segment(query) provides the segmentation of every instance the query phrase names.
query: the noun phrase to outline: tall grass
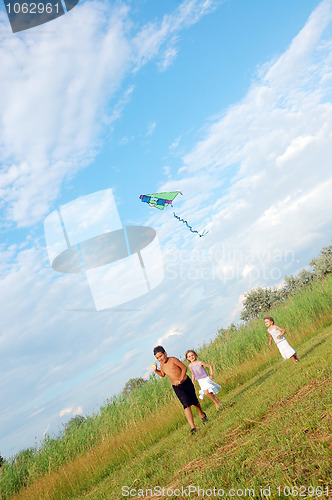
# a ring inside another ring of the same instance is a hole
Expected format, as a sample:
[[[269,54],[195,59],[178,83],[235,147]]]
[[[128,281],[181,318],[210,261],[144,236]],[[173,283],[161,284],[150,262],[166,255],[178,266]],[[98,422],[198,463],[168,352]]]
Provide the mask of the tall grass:
[[[60,437],[54,438],[47,437],[39,449],[24,450],[3,465],[0,480],[0,488],[1,498],[7,499],[27,486],[31,486],[38,478],[46,477],[41,480],[49,484],[52,479],[56,490],[57,474],[71,470],[76,477],[75,484],[71,486],[64,481],[64,491],[70,491],[72,486],[76,490],[81,479],[82,488],[99,480],[120,462],[128,459],[132,453],[160,439],[183,423],[183,415],[173,409],[175,397],[169,389],[169,381],[152,376],[147,384],[132,392],[128,398],[114,397],[101,408],[99,414],[90,417],[81,425]],[[275,362],[280,356],[276,348],[268,346],[268,336],[263,320],[259,319],[217,335],[214,341],[200,349],[199,356],[213,365],[217,375],[217,380],[222,383],[222,394],[226,394]],[[274,318],[276,323],[286,329],[286,335],[292,345],[297,348],[318,331],[331,323],[332,311],[332,275],[326,279],[312,284],[269,312]],[[63,493],[51,498],[66,498]],[[167,408],[168,412],[160,412],[160,408]]]
[[[252,375],[258,368],[263,369],[281,355],[275,346],[268,347],[269,336],[262,317],[266,315],[272,316],[276,324],[286,329],[286,337],[294,348],[308,337],[331,323],[332,313],[332,275],[329,278],[319,282],[315,282],[289,298],[283,303],[276,306],[260,317],[236,328],[231,328],[229,332],[222,329],[220,334],[208,345],[203,345],[198,353],[203,362],[205,358],[216,368],[222,378],[223,390],[226,392]]]
[[[331,409],[331,362],[328,358],[329,337],[332,333],[332,326],[307,339],[301,349],[302,361],[299,365],[278,360],[237,388],[232,390],[223,398],[224,404],[222,412],[215,412],[212,404],[207,410],[210,422],[204,426],[198,423],[199,432],[193,437],[188,435],[188,428],[177,401],[163,405],[158,412],[149,416],[147,420],[133,424],[131,431],[108,440],[34,483],[15,498],[23,500],[48,499],[57,500],[89,498],[94,500],[122,498],[121,491],[124,484],[134,488],[152,488],[156,485],[172,488],[195,484],[207,488],[218,484],[226,489],[235,486],[241,488],[249,487],[259,491],[259,487],[271,485],[274,495],[270,497],[286,499],[287,495],[275,495],[278,486],[298,486],[324,487],[329,485],[331,432],[329,425]],[[327,499],[325,494],[319,498]]]

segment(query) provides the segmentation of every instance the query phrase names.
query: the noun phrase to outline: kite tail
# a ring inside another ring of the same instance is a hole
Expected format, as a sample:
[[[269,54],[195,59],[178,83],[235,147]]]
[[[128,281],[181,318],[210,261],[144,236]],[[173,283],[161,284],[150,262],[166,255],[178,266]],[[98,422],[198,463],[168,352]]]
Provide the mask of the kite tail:
[[[192,226],[189,225],[187,221],[181,218],[174,213],[176,212],[173,212],[174,217],[185,224],[189,228],[191,232],[196,233],[201,237],[207,234],[209,232],[204,230],[202,233],[200,233],[196,230],[193,230]]]

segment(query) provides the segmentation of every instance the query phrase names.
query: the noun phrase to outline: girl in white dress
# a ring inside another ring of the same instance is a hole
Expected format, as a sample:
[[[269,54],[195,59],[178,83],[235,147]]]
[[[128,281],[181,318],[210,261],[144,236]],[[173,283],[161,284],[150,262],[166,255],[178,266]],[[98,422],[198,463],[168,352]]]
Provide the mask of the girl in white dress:
[[[213,369],[211,365],[202,361],[197,360],[198,356],[194,350],[188,350],[185,355],[186,358],[189,363],[189,367],[192,373],[192,380],[193,384],[196,378],[200,386],[199,398],[203,399],[205,395],[211,399],[214,403],[218,410],[222,404],[219,399],[214,395],[218,393],[221,386],[214,382],[213,377]],[[204,367],[208,367],[210,371],[210,375],[209,377]]]
[[[295,350],[293,349],[283,335],[287,332],[282,328],[274,324],[274,319],[271,317],[264,317],[265,324],[268,328],[268,332],[270,336],[269,346],[271,346],[273,339],[276,344],[281,354],[284,359],[292,359],[296,363],[299,361]]]

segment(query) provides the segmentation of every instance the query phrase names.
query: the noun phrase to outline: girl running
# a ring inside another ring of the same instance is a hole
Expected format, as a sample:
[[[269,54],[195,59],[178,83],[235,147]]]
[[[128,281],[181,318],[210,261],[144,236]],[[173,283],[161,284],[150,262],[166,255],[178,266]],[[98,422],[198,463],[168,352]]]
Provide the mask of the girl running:
[[[192,373],[192,381],[197,380],[200,386],[199,397],[201,399],[203,399],[205,395],[211,399],[214,403],[217,409],[221,408],[221,403],[219,399],[214,395],[218,393],[221,386],[214,382],[213,377],[213,367],[209,364],[202,361],[198,360],[198,356],[196,352],[192,350],[188,350],[185,355],[186,358],[189,363],[189,367]],[[204,367],[208,367],[210,371],[210,375],[209,377]]]
[[[284,336],[286,330],[274,324],[274,319],[271,317],[264,317],[265,324],[268,328],[268,332],[270,336],[269,346],[271,346],[273,339],[276,344],[281,354],[284,359],[292,359],[296,364],[299,361],[296,352],[290,345]]]

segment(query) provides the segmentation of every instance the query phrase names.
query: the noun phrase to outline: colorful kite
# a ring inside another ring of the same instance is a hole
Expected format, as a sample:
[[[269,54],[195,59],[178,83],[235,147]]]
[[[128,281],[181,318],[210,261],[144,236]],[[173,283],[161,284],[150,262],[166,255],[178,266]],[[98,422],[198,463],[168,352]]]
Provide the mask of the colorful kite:
[[[141,195],[140,196],[141,201],[149,204],[149,206],[162,210],[169,205],[173,207],[172,203],[175,198],[178,194],[182,195],[182,191],[175,191],[173,192],[166,192]],[[174,217],[185,224],[189,228],[191,232],[196,233],[201,237],[207,234],[208,231],[204,230],[201,234],[197,230],[193,230],[192,226],[189,225],[187,221],[183,219],[178,216],[173,212]]]

